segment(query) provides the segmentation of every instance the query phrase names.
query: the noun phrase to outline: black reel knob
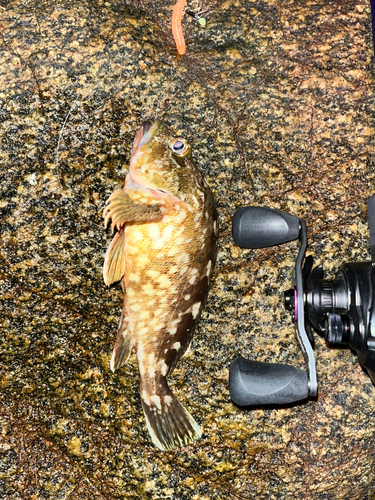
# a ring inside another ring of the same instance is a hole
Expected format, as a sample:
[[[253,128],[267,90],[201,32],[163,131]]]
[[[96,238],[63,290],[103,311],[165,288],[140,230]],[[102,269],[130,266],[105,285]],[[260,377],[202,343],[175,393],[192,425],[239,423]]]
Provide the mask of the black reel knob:
[[[236,210],[232,223],[232,233],[234,242],[239,246],[243,248],[250,248],[254,249],[278,245],[287,242],[298,239],[300,222],[298,217],[276,210],[271,209],[264,207],[243,207]]]
[[[245,359],[241,356],[231,362],[230,369],[230,393],[232,401],[241,406],[276,405],[291,403],[299,401],[308,398],[309,393],[308,386],[308,377],[306,372],[296,367],[284,364],[259,362]]]

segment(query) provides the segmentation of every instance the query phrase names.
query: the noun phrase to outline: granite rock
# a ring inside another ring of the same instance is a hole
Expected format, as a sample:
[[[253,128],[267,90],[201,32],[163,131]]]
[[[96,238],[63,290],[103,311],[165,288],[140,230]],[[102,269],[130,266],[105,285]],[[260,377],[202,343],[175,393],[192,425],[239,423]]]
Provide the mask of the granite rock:
[[[0,252],[1,344],[0,367],[0,498],[18,499],[174,499],[178,500],[267,499],[361,500],[374,498],[374,443],[375,388],[350,350],[328,348],[321,337],[315,336],[319,391],[317,399],[291,407],[242,410],[232,405],[228,391],[229,362],[239,354],[252,359],[304,366],[290,316],[283,308],[283,291],[291,286],[297,241],[273,249],[241,250],[231,240],[231,218],[238,205],[267,205],[307,219],[310,252],[332,277],[342,262],[369,259],[366,199],[373,193],[374,167],[371,133],[374,108],[370,7],[366,0],[207,1],[206,28],[187,16],[182,20],[187,46],[186,56],[178,57],[169,27],[173,4],[161,1],[79,0],[0,1],[0,93],[1,237]],[[175,393],[203,426],[203,438],[188,447],[164,454],[151,444],[139,400],[137,368],[134,355],[125,367],[113,375],[108,368],[123,295],[118,287],[105,288],[101,273],[104,253],[111,237],[102,224],[103,205],[111,192],[124,184],[133,136],[143,120],[157,117],[164,119],[175,133],[189,139],[195,159],[214,192],[220,214],[220,249],[209,298],[191,349],[170,378]],[[188,8],[198,10],[198,3],[192,0]]]

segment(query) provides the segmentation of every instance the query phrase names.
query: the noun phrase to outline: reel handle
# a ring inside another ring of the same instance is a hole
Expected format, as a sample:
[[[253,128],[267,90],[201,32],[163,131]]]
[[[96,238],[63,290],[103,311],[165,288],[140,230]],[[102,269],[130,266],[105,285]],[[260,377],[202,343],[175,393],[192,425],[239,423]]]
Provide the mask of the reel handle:
[[[307,373],[299,368],[284,364],[258,362],[246,359],[241,356],[232,361],[230,367],[229,389],[231,398],[234,403],[241,406],[278,405],[291,403],[305,399],[309,397],[308,377]]]
[[[257,362],[240,357],[233,360],[230,367],[229,386],[231,400],[240,406],[277,405],[291,403],[317,395],[317,385],[314,353],[305,326],[304,295],[303,271],[302,267],[307,245],[307,233],[305,221],[293,215],[265,207],[257,207],[251,206],[237,209],[234,215],[232,223],[232,231],[234,242],[239,246],[245,248],[260,248],[277,245],[297,239],[300,239],[300,247],[295,266],[294,311],[293,315],[296,335],[305,358],[308,372],[289,365]]]

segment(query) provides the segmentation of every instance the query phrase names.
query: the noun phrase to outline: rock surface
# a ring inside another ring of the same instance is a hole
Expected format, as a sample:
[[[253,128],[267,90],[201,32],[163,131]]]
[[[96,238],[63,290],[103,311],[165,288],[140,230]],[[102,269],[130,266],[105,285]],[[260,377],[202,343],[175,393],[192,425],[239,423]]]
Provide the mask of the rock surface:
[[[304,366],[289,315],[283,308],[283,291],[291,286],[297,242],[276,248],[243,251],[231,240],[231,218],[236,208],[247,204],[266,205],[306,218],[311,252],[332,277],[342,262],[369,259],[366,199],[373,192],[374,166],[371,144],[371,121],[374,112],[370,10],[367,0],[237,1],[208,1],[205,28],[187,16],[182,19],[188,53],[178,58],[169,27],[173,5],[164,1],[20,0],[0,3],[1,50],[0,55],[1,220],[0,497],[15,499],[164,499],[193,500],[244,499],[374,499],[375,389],[350,350],[328,349],[322,337],[315,336],[319,392],[317,400],[279,409],[240,410],[231,403],[227,389],[229,362],[239,354],[252,359]],[[111,234],[102,227],[103,204],[114,188],[123,186],[134,134],[144,119],[157,117],[164,119],[178,135],[184,135],[192,146],[194,158],[215,193],[220,214],[220,253],[208,302],[191,349],[171,376],[175,393],[205,429],[202,438],[191,446],[168,454],[158,451],[150,442],[139,400],[137,367],[134,356],[122,370],[112,375],[108,367],[122,301],[120,288],[105,288],[100,271]],[[196,1],[188,7],[197,11]]]

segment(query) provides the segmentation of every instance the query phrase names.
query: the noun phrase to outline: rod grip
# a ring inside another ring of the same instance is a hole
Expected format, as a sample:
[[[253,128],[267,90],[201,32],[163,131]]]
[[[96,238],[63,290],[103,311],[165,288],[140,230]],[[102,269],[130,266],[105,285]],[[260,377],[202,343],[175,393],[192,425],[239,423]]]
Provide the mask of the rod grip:
[[[287,404],[302,400],[307,398],[309,393],[307,373],[299,368],[284,364],[278,364],[259,362],[246,359],[240,356],[231,362],[229,380],[229,390],[232,401],[239,406],[251,406]]]

